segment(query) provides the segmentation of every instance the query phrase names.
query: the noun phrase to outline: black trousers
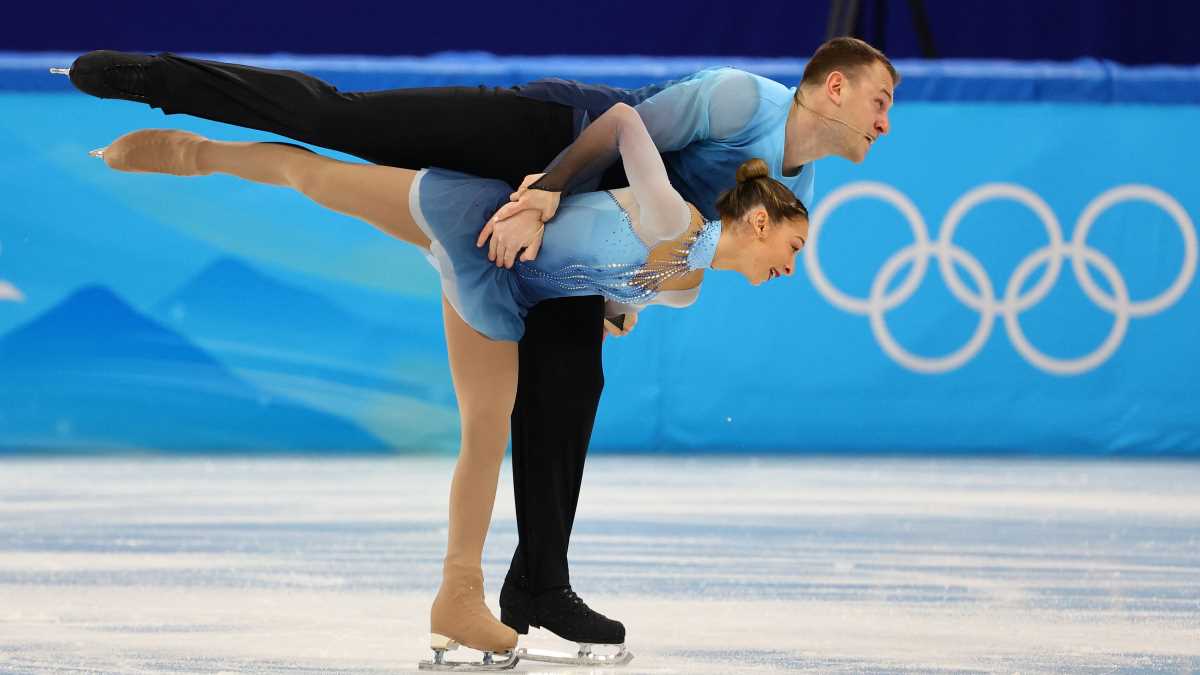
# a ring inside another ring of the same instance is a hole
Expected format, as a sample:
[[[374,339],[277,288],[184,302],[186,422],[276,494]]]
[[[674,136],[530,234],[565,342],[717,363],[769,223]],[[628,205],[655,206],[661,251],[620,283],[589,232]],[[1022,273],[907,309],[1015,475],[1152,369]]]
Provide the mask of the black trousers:
[[[279,134],[298,141],[347,153],[377,164],[416,169],[434,166],[506,181],[515,187],[528,174],[540,172],[572,141],[573,110],[562,105],[523,98],[509,89],[453,87],[344,93],[325,82],[299,72],[266,69],[165,55],[151,68],[147,89],[151,105],[168,114],[184,114]],[[567,551],[581,484],[585,459],[604,379],[601,360],[603,298],[596,296],[545,301],[531,310],[519,349],[519,380],[512,420],[512,467],[519,541],[506,581],[532,593],[569,583]]]

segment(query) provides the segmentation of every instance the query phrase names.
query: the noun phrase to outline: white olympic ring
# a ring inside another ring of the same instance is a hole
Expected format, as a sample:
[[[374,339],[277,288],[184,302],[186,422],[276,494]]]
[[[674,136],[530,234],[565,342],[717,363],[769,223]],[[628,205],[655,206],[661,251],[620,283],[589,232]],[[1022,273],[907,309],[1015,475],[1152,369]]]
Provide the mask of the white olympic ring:
[[[1194,224],[1185,209],[1169,194],[1148,185],[1122,185],[1106,191],[1088,203],[1076,223],[1071,243],[1064,243],[1060,223],[1052,210],[1041,197],[1024,186],[993,182],[975,187],[954,202],[941,223],[938,240],[931,243],[923,216],[909,198],[891,186],[873,182],[857,182],[840,187],[820,202],[811,217],[809,237],[804,250],[804,265],[817,291],[834,306],[850,313],[868,316],[873,334],[885,353],[902,366],[920,373],[943,373],[960,367],[971,360],[986,343],[997,315],[1003,316],[1005,328],[1013,347],[1031,365],[1058,376],[1085,373],[1101,365],[1118,349],[1131,319],[1157,314],[1175,303],[1188,288],[1197,267],[1197,239]],[[1185,245],[1182,267],[1169,288],[1147,300],[1131,301],[1125,280],[1113,262],[1100,251],[1087,245],[1089,230],[1101,213],[1124,201],[1146,201],[1165,211],[1177,225]],[[836,208],[857,198],[874,198],[888,203],[902,213],[912,232],[914,241],[890,256],[876,273],[867,298],[856,298],[836,288],[826,277],[818,261],[818,239],[824,223]],[[1048,356],[1032,345],[1020,327],[1019,315],[1044,300],[1058,279],[1064,258],[1071,258],[1071,268],[1082,290],[1093,303],[1115,316],[1109,334],[1097,348],[1084,356],[1067,359]],[[999,300],[980,261],[952,240],[958,224],[969,211],[985,202],[998,199],[1018,202],[1034,213],[1044,226],[1049,242],[1019,262]],[[943,279],[954,298],[981,315],[975,330],[965,345],[945,356],[927,357],[911,353],[897,343],[886,325],[885,314],[909,300],[922,282],[931,256],[936,256]],[[904,281],[891,293],[885,292],[896,274],[909,261],[913,265]],[[1107,293],[1094,282],[1087,264],[1094,265],[1108,281],[1113,293]],[[1043,264],[1048,267],[1040,280],[1026,293],[1020,291],[1030,275]],[[976,282],[978,293],[969,290],[953,264],[960,264]]]

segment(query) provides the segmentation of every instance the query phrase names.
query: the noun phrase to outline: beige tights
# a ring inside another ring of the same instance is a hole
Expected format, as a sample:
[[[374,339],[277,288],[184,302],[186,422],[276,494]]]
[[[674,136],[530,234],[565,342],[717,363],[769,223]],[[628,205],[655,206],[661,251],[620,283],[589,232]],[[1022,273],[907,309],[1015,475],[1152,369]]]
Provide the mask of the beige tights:
[[[451,371],[461,416],[461,446],[450,489],[449,530],[442,585],[431,609],[431,632],[480,650],[505,651],[516,647],[517,633],[495,619],[484,602],[481,557],[495,499],[499,472],[507,442],[517,380],[517,343],[491,340],[472,329],[443,297],[443,314]],[[293,188],[326,208],[363,220],[395,237],[428,250],[430,242],[411,216],[408,195],[415,172],[405,169],[339,161],[293,147],[277,144],[216,142],[182,131],[146,130],[124,135],[105,150],[104,159],[115,170],[195,175],[224,173],[261,183]]]

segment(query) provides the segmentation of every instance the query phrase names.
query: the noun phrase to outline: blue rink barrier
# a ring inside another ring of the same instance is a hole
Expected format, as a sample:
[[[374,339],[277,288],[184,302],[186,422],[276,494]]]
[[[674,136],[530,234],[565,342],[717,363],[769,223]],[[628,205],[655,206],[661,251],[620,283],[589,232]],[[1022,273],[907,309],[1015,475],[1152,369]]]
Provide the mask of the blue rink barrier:
[[[889,134],[860,166],[831,158],[818,163],[810,240],[796,275],[754,289],[731,273],[710,273],[697,304],[685,310],[650,309],[631,336],[605,344],[606,388],[592,445],[601,450],[650,451],[988,453],[1200,456],[1200,303],[1196,290],[1196,126],[1200,121],[1200,72],[1193,68],[1132,68],[1086,60],[1063,64],[898,62],[903,75]],[[133,128],[177,126],[224,139],[266,138],[262,134],[79,95],[44,68],[69,63],[70,54],[0,57],[0,210],[0,449],[104,452],[135,449],[203,452],[453,450],[457,442],[456,416],[440,331],[437,279],[416,251],[292,194],[221,177],[193,179],[115,174],[85,154]],[[779,60],[595,58],[501,59],[484,55],[443,55],[426,59],[255,57],[258,64],[312,71],[346,90],[451,84],[505,85],[548,75],[635,86],[730,62],[791,84],[804,64]]]
[[[393,57],[236,54],[189,55],[269,68],[299,70],[327,80],[346,92],[389,88],[464,85],[507,86],[551,76],[632,88],[681,77],[709,66],[736,66],[793,86],[801,77],[806,61],[789,58],[678,57],[649,58],[637,56],[583,57],[557,56],[512,57],[478,53],[449,52],[425,57],[402,56]],[[1200,104],[1200,66],[1127,66],[1096,59],[1080,59],[1070,62],[987,61],[946,59],[934,61],[898,60],[894,63],[903,76],[903,101],[1069,102],[1100,103]],[[73,91],[65,78],[46,78],[47,68],[68,66],[77,53],[0,53],[0,91]]]

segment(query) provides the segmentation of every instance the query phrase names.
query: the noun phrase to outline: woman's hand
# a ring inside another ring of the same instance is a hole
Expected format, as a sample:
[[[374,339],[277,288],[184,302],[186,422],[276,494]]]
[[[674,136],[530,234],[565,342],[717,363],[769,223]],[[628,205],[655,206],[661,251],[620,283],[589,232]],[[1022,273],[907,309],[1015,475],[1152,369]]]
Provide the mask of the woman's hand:
[[[518,201],[529,188],[529,186],[541,179],[546,173],[539,173],[526,176],[516,191],[510,194],[510,201]]]
[[[501,207],[493,216],[492,221],[502,221],[511,217],[520,211],[531,210],[538,212],[542,222],[547,222],[553,217],[557,210],[559,204],[561,193],[529,188],[531,185],[541,178],[544,174],[532,174],[525,178],[518,189],[510,195],[510,202]]]
[[[544,225],[534,210],[520,212],[502,221],[488,220],[477,239],[476,247],[481,247],[485,242],[489,243],[488,259],[499,267],[512,268],[519,252],[521,261],[530,261],[537,257],[543,239]]]
[[[638,312],[629,312],[624,315],[624,322],[622,327],[619,327],[607,318],[604,319],[604,326],[605,336],[622,337],[629,334],[632,331],[638,320]]]

